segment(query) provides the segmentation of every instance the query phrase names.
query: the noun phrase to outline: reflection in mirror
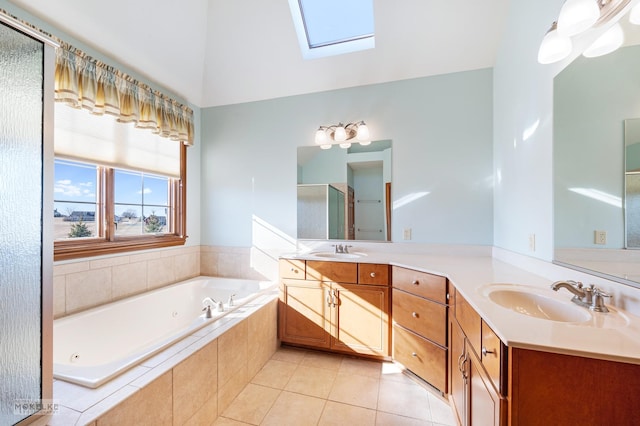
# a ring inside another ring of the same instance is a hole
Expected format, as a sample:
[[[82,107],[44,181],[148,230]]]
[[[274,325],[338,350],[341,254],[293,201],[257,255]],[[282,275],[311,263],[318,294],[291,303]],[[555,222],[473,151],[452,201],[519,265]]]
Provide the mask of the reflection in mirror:
[[[625,142],[625,226],[626,248],[640,248],[640,118],[625,120],[625,132],[624,136]]]
[[[635,156],[631,158],[631,151],[638,149],[640,139],[626,142],[626,133],[635,133],[631,126],[637,125],[631,118],[640,116],[640,46],[629,44],[608,55],[588,59],[580,56],[557,75],[554,81],[553,129],[554,233],[554,262],[631,285],[640,287],[640,251],[627,249],[640,247],[640,185],[636,180],[640,167]],[[637,42],[640,29],[627,23],[628,17],[623,17],[626,40]],[[625,167],[625,157],[634,173],[631,177]]]
[[[297,207],[298,227],[297,238],[302,239],[318,239],[390,241],[391,183],[391,140],[375,141],[366,146],[355,144],[346,150],[337,146],[324,150],[317,146],[297,147],[298,167],[297,171],[298,197]]]

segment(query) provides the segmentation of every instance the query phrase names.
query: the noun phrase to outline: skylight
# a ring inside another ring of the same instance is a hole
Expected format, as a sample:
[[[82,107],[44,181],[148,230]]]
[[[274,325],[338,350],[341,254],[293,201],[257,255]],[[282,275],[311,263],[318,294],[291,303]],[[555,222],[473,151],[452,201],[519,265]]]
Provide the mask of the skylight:
[[[289,0],[291,12],[304,59],[309,59],[346,53],[375,48],[373,8],[372,0]]]

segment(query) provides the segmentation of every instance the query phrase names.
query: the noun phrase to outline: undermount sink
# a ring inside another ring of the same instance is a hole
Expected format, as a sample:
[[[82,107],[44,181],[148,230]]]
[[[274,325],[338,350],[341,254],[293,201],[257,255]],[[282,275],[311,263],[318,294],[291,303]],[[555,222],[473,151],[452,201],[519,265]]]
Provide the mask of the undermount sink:
[[[582,307],[573,304],[570,300],[562,301],[540,294],[535,290],[525,286],[495,286],[491,286],[487,289],[486,294],[491,301],[503,307],[510,309],[515,312],[532,317],[554,321],[563,322],[581,323],[592,319],[589,311]]]
[[[354,259],[362,257],[367,255],[360,253],[345,253],[325,252],[315,252],[309,254],[316,257],[339,259]]]

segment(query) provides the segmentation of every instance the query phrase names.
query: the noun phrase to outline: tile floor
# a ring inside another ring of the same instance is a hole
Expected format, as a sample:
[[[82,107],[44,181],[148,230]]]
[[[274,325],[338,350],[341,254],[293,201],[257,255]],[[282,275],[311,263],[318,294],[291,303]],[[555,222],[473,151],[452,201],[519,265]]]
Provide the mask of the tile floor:
[[[304,350],[283,346],[273,356],[214,423],[213,426],[242,425],[339,425],[357,426],[376,425],[422,425],[435,426],[456,424],[448,403],[433,391],[428,390],[401,372],[395,364],[363,360],[344,356]]]

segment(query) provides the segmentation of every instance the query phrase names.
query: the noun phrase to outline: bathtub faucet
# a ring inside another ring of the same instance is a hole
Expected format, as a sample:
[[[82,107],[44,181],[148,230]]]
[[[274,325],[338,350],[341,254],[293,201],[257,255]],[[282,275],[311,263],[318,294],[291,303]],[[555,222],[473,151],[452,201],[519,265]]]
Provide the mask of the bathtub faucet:
[[[231,294],[229,297],[228,302],[228,306],[230,307],[234,306],[234,297],[237,295],[235,294]]]
[[[223,303],[222,301],[217,301],[209,297],[205,297],[202,302],[203,306],[206,308],[202,310],[206,310],[208,306],[210,310],[215,305],[217,312],[224,312],[224,308]]]
[[[205,307],[201,310],[206,312],[205,313],[205,318],[210,319],[208,318],[212,318],[212,308],[213,306],[217,306],[218,304],[216,301],[209,297],[203,298],[202,305]]]

